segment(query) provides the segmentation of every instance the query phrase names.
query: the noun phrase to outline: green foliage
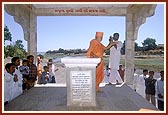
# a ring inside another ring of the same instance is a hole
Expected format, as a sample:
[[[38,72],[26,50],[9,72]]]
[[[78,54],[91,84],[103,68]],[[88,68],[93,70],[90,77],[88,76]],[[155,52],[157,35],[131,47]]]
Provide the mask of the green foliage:
[[[4,31],[4,43],[5,45],[5,41],[12,41],[12,36],[7,26],[5,26]]]
[[[123,46],[121,49],[121,54],[124,55],[125,53],[125,47],[126,41],[124,39]],[[142,48],[137,45],[139,44],[135,42],[134,48],[135,46],[135,51],[138,51],[142,49]]]
[[[15,43],[15,47],[19,49],[23,49],[24,47],[24,45],[23,45],[21,40],[17,40]]]
[[[64,49],[60,48],[59,47],[58,53],[64,53]]]
[[[8,45],[4,47],[4,52],[5,58],[8,57],[13,57],[14,53],[14,49],[13,45]]]
[[[140,58],[134,58],[135,62],[135,68],[141,69],[145,69],[152,70],[156,72],[161,72],[159,71],[164,70],[164,58],[157,56],[159,57],[155,57],[149,58],[150,57],[142,58],[138,59]],[[109,58],[108,56],[103,58],[104,60],[104,65],[108,65],[109,63]],[[125,57],[122,57],[121,55],[120,63],[124,66],[125,66]]]
[[[22,58],[26,58],[27,54],[27,53],[24,48],[24,45],[22,44],[22,40],[17,40],[12,46],[12,44],[5,46],[4,47],[4,55],[5,59],[7,57],[15,57],[16,56]],[[7,26],[5,26],[4,31],[4,37],[5,41],[8,40],[8,41],[12,41],[12,36]]]
[[[144,48],[144,50],[153,50],[157,47],[156,42],[156,40],[152,38],[146,38],[142,44]]]

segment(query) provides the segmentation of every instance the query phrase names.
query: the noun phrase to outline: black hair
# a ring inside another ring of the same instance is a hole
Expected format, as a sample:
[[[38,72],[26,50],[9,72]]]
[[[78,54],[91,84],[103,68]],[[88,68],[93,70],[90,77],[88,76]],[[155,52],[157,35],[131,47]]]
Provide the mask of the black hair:
[[[21,58],[17,57],[13,57],[11,60],[12,64],[13,63],[17,62],[15,61]]]
[[[8,68],[9,70],[11,66],[15,66],[15,64],[13,63],[7,63],[5,66],[6,71]]]
[[[119,36],[119,33],[114,33],[113,36]]]
[[[152,73],[154,74],[154,71],[149,71],[149,74]]]
[[[47,60],[50,62],[51,62],[54,60],[52,59]]]
[[[160,73],[164,73],[163,69],[161,72],[160,70]]]
[[[144,72],[148,72],[147,68],[146,70],[145,68],[143,71],[144,74]]]
[[[31,59],[29,58],[34,57],[33,55],[29,55],[28,54],[27,59]]]
[[[23,59],[22,62],[23,63],[27,62],[28,64],[28,60],[27,59]]]
[[[50,68],[48,66],[44,66],[43,69],[48,68]]]

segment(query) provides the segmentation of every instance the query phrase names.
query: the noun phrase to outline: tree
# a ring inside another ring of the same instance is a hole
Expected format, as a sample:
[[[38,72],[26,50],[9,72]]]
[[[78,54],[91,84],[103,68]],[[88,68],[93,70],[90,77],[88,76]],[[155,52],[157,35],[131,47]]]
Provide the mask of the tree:
[[[7,26],[5,26],[4,31],[4,43],[5,45],[5,41],[10,41],[11,43],[12,39],[12,36]]]
[[[25,58],[25,57],[27,54],[24,48],[24,45],[23,45],[21,40],[17,40],[14,45],[14,55],[12,56],[17,56],[21,58]]]
[[[27,56],[27,52],[25,51],[24,46],[22,43],[22,40],[18,40],[13,44],[9,44],[11,45],[4,46],[4,55],[5,59],[7,57],[15,57],[16,56],[21,58],[25,58]],[[4,41],[8,41],[12,42],[12,36],[7,26],[5,26],[4,31]],[[5,45],[5,42],[4,43]]]
[[[124,55],[125,55],[125,47],[126,41],[124,39],[123,46],[121,49],[121,54]],[[135,42],[134,49],[135,47],[135,51],[137,51],[141,50],[141,47],[137,45],[139,44]]]
[[[25,48],[24,47],[23,43],[22,45],[22,40],[17,40],[15,43],[15,47],[21,49]]]
[[[64,49],[60,48],[59,47],[58,53],[64,53]]]
[[[14,53],[14,49],[13,45],[8,45],[4,47],[4,54],[5,58],[8,57],[13,57]]]
[[[156,44],[156,40],[152,38],[146,38],[143,42],[142,44],[145,51],[146,50],[154,50],[155,49],[157,45]]]

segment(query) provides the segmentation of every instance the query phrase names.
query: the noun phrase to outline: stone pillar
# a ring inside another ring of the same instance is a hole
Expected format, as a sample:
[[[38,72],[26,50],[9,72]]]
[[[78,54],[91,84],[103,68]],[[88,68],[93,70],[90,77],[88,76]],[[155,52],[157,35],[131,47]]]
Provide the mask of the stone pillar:
[[[134,68],[134,38],[135,40],[134,35],[134,24],[132,20],[133,18],[133,14],[127,14],[126,19],[126,38],[125,51],[126,49],[125,54],[125,76],[126,76],[125,80],[126,84],[131,85],[133,80]]]
[[[28,53],[35,56],[36,58],[37,52],[37,16],[32,13],[30,13],[30,17],[29,21],[30,19],[29,23],[30,21],[29,26],[29,33],[28,48]]]
[[[67,78],[66,82],[67,86],[67,106],[70,107],[79,107],[88,106],[86,107],[96,106],[96,93],[95,89],[96,85],[95,86],[96,80],[96,67],[99,62],[100,62],[100,58],[80,58],[75,57],[71,58],[62,58],[61,61],[62,62],[65,64],[66,68],[66,78]]]
[[[21,25],[22,28],[24,33],[24,39],[27,41],[28,45],[27,43],[28,54],[34,55],[36,58],[37,52],[37,17],[34,13],[34,8],[32,7],[30,8],[26,6],[28,5],[18,4],[5,4],[4,7],[6,12],[12,16],[14,17],[15,22],[16,22]]]
[[[125,72],[126,76],[125,80],[126,84],[132,87],[133,86],[134,72],[134,63],[135,65],[134,58],[135,53],[134,50],[135,46],[134,48],[135,43],[134,43],[137,38],[138,32],[139,27],[144,23],[145,23],[147,17],[150,16],[154,15],[154,10],[155,12],[156,5],[151,4],[149,5],[135,4],[131,4],[133,5],[129,5],[127,9],[126,22],[126,43],[125,47],[126,52],[125,59],[125,64],[126,68]]]

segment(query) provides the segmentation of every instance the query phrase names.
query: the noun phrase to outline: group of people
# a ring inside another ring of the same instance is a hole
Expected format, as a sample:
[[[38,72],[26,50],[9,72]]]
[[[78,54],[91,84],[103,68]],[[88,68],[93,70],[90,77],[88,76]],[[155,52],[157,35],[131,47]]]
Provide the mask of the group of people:
[[[103,32],[96,32],[95,38],[94,39],[90,41],[90,44],[87,53],[87,57],[90,58],[100,58],[101,60],[99,64],[97,65],[96,70],[96,90],[97,92],[101,92],[99,85],[103,80],[103,78],[105,82],[112,84],[120,84],[124,83],[124,70],[120,64],[120,55],[121,55],[120,51],[123,45],[121,41],[118,41],[119,37],[119,35],[118,33],[114,33],[112,38],[110,35],[109,44],[106,46],[104,46],[101,42],[103,38]],[[164,108],[164,84],[164,71],[161,71],[160,73],[161,79],[158,80],[154,79],[154,71],[149,71],[149,76],[146,74],[148,74],[148,70],[143,70],[143,75],[137,76],[139,75],[134,74],[134,88],[138,93],[144,97],[153,104],[155,105],[155,95],[157,95],[158,99],[158,108],[161,110],[165,109]],[[110,49],[109,65],[107,65],[105,71],[104,70],[104,66],[103,55],[106,50],[107,50]],[[104,75],[106,76],[104,79]]]
[[[43,70],[45,71],[42,71],[41,60],[41,59],[38,55],[37,60],[37,74],[38,72],[37,76],[37,80],[38,78],[37,84],[43,84],[52,83],[56,83],[55,76],[55,72],[59,70],[57,69],[55,69],[55,65],[53,63],[53,59],[49,59],[47,63],[47,65],[43,66]]]
[[[34,56],[32,55],[30,55],[26,57],[28,58],[22,60],[22,65],[20,65],[20,58],[18,57],[14,57],[12,58],[10,63],[8,63],[5,65],[4,76],[4,105],[8,104],[9,102],[15,98],[33,87],[34,87],[35,84],[41,84],[52,83],[56,83],[55,76],[55,71],[57,71],[58,69],[55,70],[55,67],[53,63],[52,59],[49,59],[47,65],[45,65],[42,69],[41,60],[42,60],[40,56],[37,56],[37,64],[34,64]]]
[[[108,84],[119,84],[117,85],[124,83],[125,69],[124,69],[122,64],[120,64],[119,67],[116,78],[113,74],[112,72],[111,74],[111,68],[109,68],[109,64],[108,66],[107,64],[104,70],[104,78],[102,82]],[[112,80],[112,81],[109,80],[113,79]]]
[[[135,72],[134,75],[134,90],[143,97],[145,98],[155,106],[156,106],[156,97],[157,99],[157,105],[158,109],[162,110],[163,112],[164,108],[164,71],[160,71],[160,78],[156,79],[154,77],[154,71],[149,71],[146,69],[144,69],[143,72],[143,74],[138,76]],[[136,72],[136,69],[135,70]]]

